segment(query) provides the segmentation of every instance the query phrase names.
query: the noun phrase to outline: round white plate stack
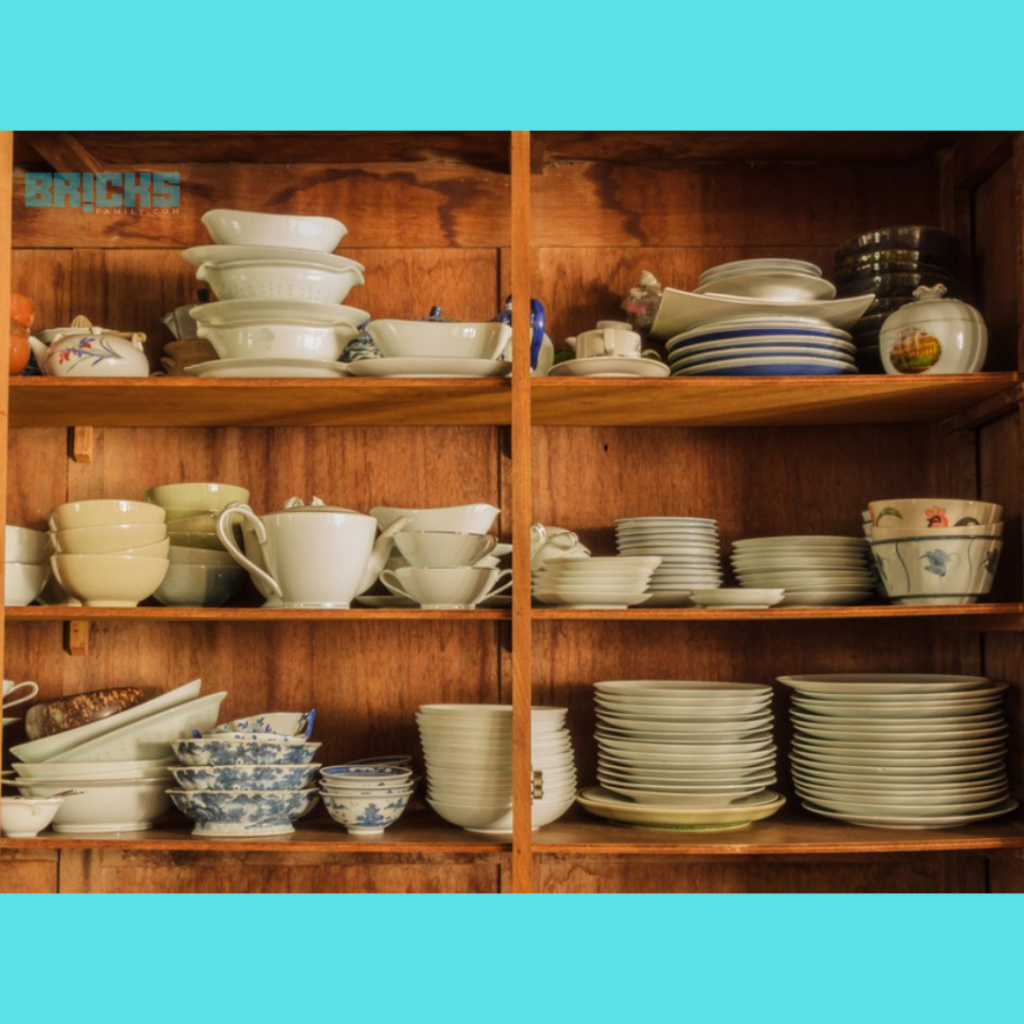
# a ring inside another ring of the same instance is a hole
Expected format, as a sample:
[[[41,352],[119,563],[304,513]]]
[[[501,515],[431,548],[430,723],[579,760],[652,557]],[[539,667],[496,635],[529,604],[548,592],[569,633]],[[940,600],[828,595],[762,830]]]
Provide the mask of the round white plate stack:
[[[444,704],[420,706],[417,719],[425,761],[428,787],[427,802],[440,817],[469,831],[504,834],[512,832],[512,710],[510,705]],[[558,819],[572,806],[576,793],[576,777],[571,739],[565,725],[566,708],[533,708],[532,713],[532,764],[536,781],[532,810],[532,826],[534,830]]]
[[[821,268],[809,262],[785,258],[757,258],[734,261],[712,267],[702,273],[695,293],[700,294],[712,294],[797,302],[833,299],[836,293],[836,287],[823,279]]]
[[[649,584],[662,561],[656,556],[637,556],[568,558],[550,558],[532,573],[532,591],[535,598],[543,603],[581,609],[619,609],[647,603],[650,597]]]
[[[691,681],[632,680],[595,683],[599,786],[582,792],[580,802],[585,809],[609,820],[655,828],[737,828],[776,812],[785,800],[769,788],[776,782],[770,687],[756,684]]]
[[[717,521],[713,519],[690,517],[642,517],[617,520],[615,525],[617,550],[621,556],[655,556],[662,559],[651,579],[649,588],[654,596],[644,603],[646,607],[679,607],[691,604],[690,593],[695,590],[707,590],[720,588],[723,581]]]
[[[904,829],[922,829],[960,826],[1006,814],[1017,808],[1017,802],[1009,798],[1006,759],[1008,730],[1002,705],[1006,684],[979,677],[895,674],[891,675],[833,675],[780,677],[779,681],[794,690],[791,714],[794,730],[791,762],[796,790],[808,811],[860,825]]]
[[[838,536],[807,535],[754,538],[734,541],[731,560],[734,573],[741,587],[785,589],[784,606],[837,606],[863,603],[873,595],[876,578],[868,563],[868,549],[864,539]]]

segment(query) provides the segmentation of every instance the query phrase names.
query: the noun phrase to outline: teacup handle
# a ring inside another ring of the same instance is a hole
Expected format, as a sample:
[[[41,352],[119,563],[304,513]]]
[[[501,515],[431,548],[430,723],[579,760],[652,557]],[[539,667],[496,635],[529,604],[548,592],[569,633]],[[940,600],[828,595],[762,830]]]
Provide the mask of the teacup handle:
[[[604,330],[603,335],[603,351],[606,356],[610,356],[615,354],[615,335],[611,332],[607,330]]]
[[[265,546],[267,539],[265,527],[260,519],[247,504],[236,502],[227,504],[218,517],[216,524],[216,532],[219,539],[235,560],[248,571],[264,581],[279,598],[284,596],[278,582],[266,571],[247,558],[236,543],[232,528],[235,515],[239,516],[251,524],[255,532],[257,540],[261,547]]]
[[[500,571],[495,579],[495,585],[504,577],[509,577],[506,583],[500,586],[495,586],[476,600],[477,604],[506,591],[512,586],[512,569],[505,569]]]
[[[393,592],[395,592],[419,605],[419,602],[403,588],[394,570],[386,569],[380,573],[380,580]]]
[[[37,683],[30,681],[24,681],[13,686],[9,693],[3,697],[3,709],[6,710],[30,700],[38,694],[39,688]],[[13,694],[25,687],[30,688],[30,692],[23,696],[15,700],[9,699]]]

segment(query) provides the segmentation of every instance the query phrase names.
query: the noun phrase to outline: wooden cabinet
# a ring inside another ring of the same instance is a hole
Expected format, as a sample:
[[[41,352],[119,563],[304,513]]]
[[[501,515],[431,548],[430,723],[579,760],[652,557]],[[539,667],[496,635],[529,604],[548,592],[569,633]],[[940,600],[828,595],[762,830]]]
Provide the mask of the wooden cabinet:
[[[446,505],[481,499],[501,507],[500,534],[514,543],[517,586],[511,612],[298,612],[246,609],[6,610],[5,676],[37,679],[47,695],[133,681],[168,686],[202,674],[209,689],[228,689],[227,717],[266,707],[318,707],[324,761],[416,748],[414,708],[427,701],[513,702],[518,806],[529,806],[529,704],[567,705],[583,781],[594,775],[592,681],[640,676],[761,681],[797,671],[980,671],[1011,682],[1012,784],[1024,796],[1022,457],[1020,382],[1024,143],[1012,133],[297,133],[78,133],[76,150],[103,168],[181,172],[180,213],[129,217],[24,207],[19,172],[70,151],[51,133],[16,138],[2,165],[13,208],[12,284],[37,299],[49,324],[85,312],[93,321],[165,337],[159,316],[194,295],[195,279],[178,252],[206,238],[198,216],[210,206],[336,213],[351,229],[343,249],[367,265],[367,284],[351,299],[379,316],[422,317],[436,304],[458,319],[490,319],[507,293],[521,310],[532,293],[547,303],[551,334],[559,339],[613,315],[642,268],[685,288],[706,265],[743,256],[790,255],[830,266],[834,247],[872,225],[926,222],[953,229],[965,245],[964,276],[989,322],[993,342],[986,374],[932,379],[627,381],[529,379],[524,323],[517,324],[512,381],[12,381],[8,394],[6,521],[40,526],[50,506],[73,497],[132,496],[167,480],[218,479],[245,483],[257,511],[312,493],[352,507]],[[690,836],[616,828],[577,813],[534,834],[524,813],[508,841],[461,832],[421,809],[369,843],[315,820],[287,840],[203,843],[181,828],[115,840],[0,841],[5,886],[64,890],[247,891],[979,890],[1024,888],[1024,830],[1017,819],[946,832],[871,831],[817,819],[795,808],[742,832]],[[979,495],[1007,506],[1004,564],[990,603],[958,608],[867,608],[713,613],[695,610],[580,612],[530,608],[527,533],[532,520],[572,527],[598,554],[612,551],[612,520],[629,515],[704,515],[719,518],[724,541],[773,532],[856,532],[859,510],[870,497],[915,493]],[[785,750],[785,700],[775,706]]]

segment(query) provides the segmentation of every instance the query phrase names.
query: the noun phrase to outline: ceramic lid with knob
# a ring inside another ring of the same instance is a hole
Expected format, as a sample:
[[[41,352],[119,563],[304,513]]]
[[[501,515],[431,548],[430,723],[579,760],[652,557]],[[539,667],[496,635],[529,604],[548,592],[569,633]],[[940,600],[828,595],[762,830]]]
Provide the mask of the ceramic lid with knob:
[[[341,513],[372,518],[363,513],[348,508],[326,504],[323,500],[314,495],[308,506],[302,499],[293,496],[286,501],[283,508],[268,514],[273,515],[279,515],[286,512],[310,514],[321,513]]]

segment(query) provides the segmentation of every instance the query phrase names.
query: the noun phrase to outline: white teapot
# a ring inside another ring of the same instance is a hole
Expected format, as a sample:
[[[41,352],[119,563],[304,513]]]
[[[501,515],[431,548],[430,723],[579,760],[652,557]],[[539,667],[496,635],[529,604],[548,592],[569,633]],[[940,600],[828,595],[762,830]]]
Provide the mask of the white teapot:
[[[147,378],[150,372],[149,362],[143,347],[147,335],[140,332],[121,332],[93,326],[86,316],[76,316],[70,327],[40,332],[40,337],[30,337],[30,344],[41,372],[47,376],[66,378]]]
[[[282,510],[258,517],[246,503],[231,503],[224,508],[217,520],[217,535],[236,561],[248,570],[257,588],[267,597],[269,606],[348,609],[354,597],[368,589],[375,581],[390,553],[393,535],[407,525],[407,518],[398,518],[375,540],[378,522],[371,516],[325,504],[316,497],[308,507],[299,498],[291,498]],[[246,553],[238,546],[232,527],[241,518]]]

